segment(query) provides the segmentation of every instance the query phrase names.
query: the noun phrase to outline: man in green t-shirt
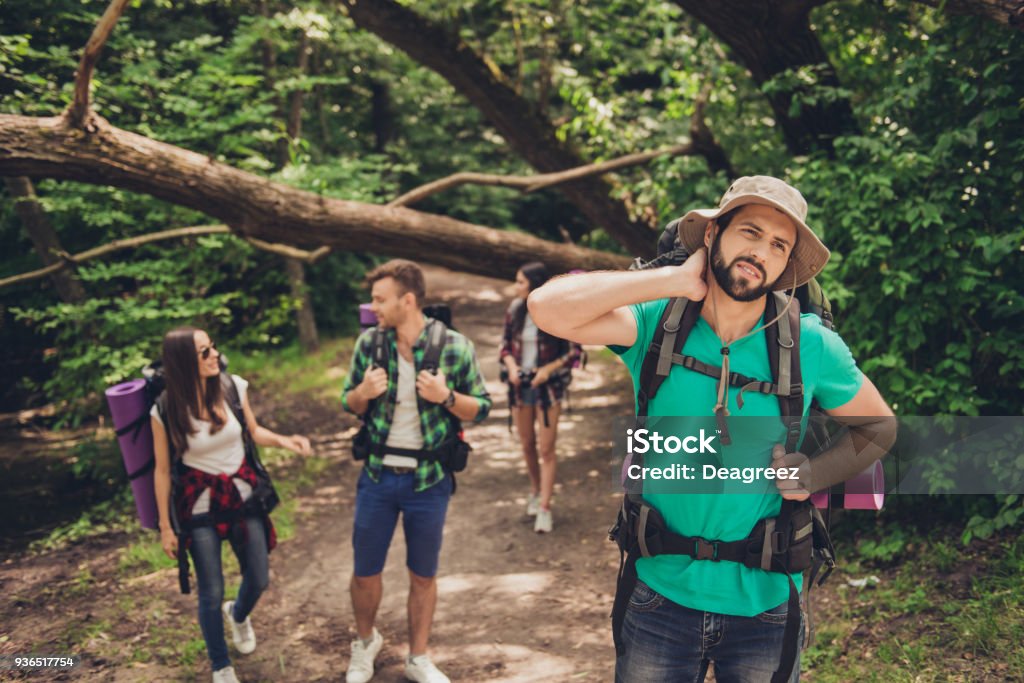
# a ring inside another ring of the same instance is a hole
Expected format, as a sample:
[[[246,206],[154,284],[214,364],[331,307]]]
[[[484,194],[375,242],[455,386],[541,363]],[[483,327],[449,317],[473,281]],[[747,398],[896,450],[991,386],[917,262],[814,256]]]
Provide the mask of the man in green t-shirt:
[[[775,178],[756,176],[737,179],[715,209],[690,211],[678,224],[678,241],[691,255],[682,265],[627,272],[598,272],[559,278],[532,292],[528,302],[531,317],[546,332],[581,343],[608,345],[627,364],[637,391],[644,358],[668,301],[680,297],[703,304],[681,353],[711,367],[724,366],[724,377],[713,377],[675,364],[646,409],[649,416],[774,416],[770,428],[743,431],[734,448],[721,448],[720,464],[732,468],[801,465],[799,478],[762,480],[761,495],[695,493],[680,495],[669,487],[645,486],[643,500],[660,513],[671,533],[726,543],[746,538],[759,521],[778,516],[783,498],[798,501],[865,468],[888,447],[854,450],[835,447],[809,462],[798,453],[786,453],[778,398],[750,391],[738,402],[739,389],[728,384],[729,371],[756,378],[772,378],[765,329],[788,320],[765,320],[767,299],[775,291],[795,289],[820,273],[830,253],[805,223],[807,204],[798,190]],[[662,554],[637,560],[638,581],[629,601],[621,632],[622,649],[615,664],[617,682],[700,680],[713,662],[717,681],[768,681],[776,670],[788,670],[780,662],[790,583],[787,574],[681,554]],[[806,415],[813,399],[830,416],[858,426],[893,414],[875,386],[861,373],[843,340],[811,313],[800,316],[799,358]],[[791,679],[799,679],[798,658]],[[791,576],[799,588],[800,574]]]

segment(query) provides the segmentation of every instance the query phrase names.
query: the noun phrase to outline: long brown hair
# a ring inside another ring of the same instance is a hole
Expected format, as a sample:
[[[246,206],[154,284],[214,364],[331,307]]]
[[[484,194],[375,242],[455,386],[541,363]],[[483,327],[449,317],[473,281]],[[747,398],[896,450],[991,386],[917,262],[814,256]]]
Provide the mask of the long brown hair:
[[[163,339],[162,360],[167,392],[166,412],[168,433],[175,453],[180,456],[187,448],[187,437],[196,434],[189,417],[200,417],[200,382],[198,356],[195,346],[195,334],[198,330],[192,327],[181,327],[170,330]],[[204,403],[211,425],[210,434],[217,433],[226,422],[215,409],[223,400],[220,377],[215,376],[205,379]]]
[[[521,272],[529,284],[529,289],[531,292],[535,289],[546,283],[551,277],[545,263],[537,261],[527,263],[520,267],[518,272]],[[523,329],[527,312],[527,307],[524,300],[522,305],[517,306],[513,313],[513,332],[518,335]]]

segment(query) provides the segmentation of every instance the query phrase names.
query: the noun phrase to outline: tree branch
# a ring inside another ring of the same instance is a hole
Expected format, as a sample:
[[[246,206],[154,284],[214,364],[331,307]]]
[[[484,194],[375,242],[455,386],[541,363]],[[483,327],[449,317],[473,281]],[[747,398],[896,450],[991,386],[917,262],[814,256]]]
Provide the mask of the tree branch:
[[[174,229],[131,238],[120,239],[73,255],[63,252],[56,254],[61,260],[40,269],[0,279],[0,289],[13,285],[42,278],[68,267],[115,252],[138,247],[153,242],[191,236],[212,234],[229,233],[230,229],[223,225],[213,225],[211,226],[198,226]]]
[[[711,91],[711,84],[709,80],[704,85],[695,102],[695,110],[691,119],[690,130],[690,136],[695,153],[704,156],[710,170],[715,173],[723,171],[728,178],[734,178],[738,175],[732,166],[727,154],[715,138],[707,124],[704,117],[705,108]]]
[[[233,168],[202,155],[111,126],[99,116],[91,118],[97,130],[88,136],[69,126],[63,117],[37,118],[0,114],[0,175],[48,177],[123,188],[203,212],[243,236],[300,247],[328,245],[336,250],[365,251],[433,263],[461,271],[503,277],[513,275],[523,262],[543,260],[554,273],[576,269],[616,269],[628,266],[629,257],[547,241],[529,234],[491,229],[435,214],[324,197]]]
[[[570,142],[560,139],[555,125],[527,98],[515,92],[514,84],[508,82],[496,65],[464,42],[456,32],[417,13],[413,5],[392,0],[342,0],[342,4],[357,26],[375,34],[444,78],[479,111],[498,131],[511,149],[540,173],[555,173],[585,165],[586,160]],[[559,189],[577,209],[591,226],[600,227],[631,253],[652,257],[657,237],[652,225],[630,215],[623,201],[612,196],[616,188],[604,179],[593,177],[562,185]]]
[[[312,251],[307,251],[283,244],[267,242],[247,235],[244,239],[258,249],[300,261],[309,265],[314,264],[329,253],[331,250],[329,246],[324,246]]]
[[[0,279],[0,289],[13,285],[46,277],[60,270],[119,251],[136,248],[150,243],[180,238],[216,234],[232,234],[231,228],[224,225],[211,225],[178,228],[130,238],[123,238],[73,255],[60,251],[56,255],[60,260],[40,269]],[[258,249],[302,261],[308,264],[314,264],[330,252],[330,248],[325,246],[312,251],[306,251],[285,245],[272,243],[246,236],[244,239]]]
[[[71,125],[78,128],[84,125],[89,109],[89,91],[93,70],[104,45],[129,1],[127,0],[112,0],[94,29],[85,47],[75,78],[74,99],[66,114]]]
[[[8,192],[15,200],[15,209],[21,219],[23,227],[33,244],[38,255],[44,266],[62,262],[58,254],[64,251],[60,240],[35,192],[33,184],[29,178],[23,177],[4,178]],[[54,272],[52,279],[53,284],[61,300],[70,303],[78,303],[86,300],[86,293],[82,285],[72,274]]]
[[[469,184],[499,186],[519,189],[525,193],[529,193],[563,183],[628,167],[642,164],[660,156],[669,155],[687,155],[695,153],[693,146],[688,143],[664,149],[627,155],[608,161],[581,166],[560,172],[525,176],[486,174],[470,172],[460,172],[416,188],[387,203],[389,207],[407,206],[419,202],[427,197],[464,184]]]

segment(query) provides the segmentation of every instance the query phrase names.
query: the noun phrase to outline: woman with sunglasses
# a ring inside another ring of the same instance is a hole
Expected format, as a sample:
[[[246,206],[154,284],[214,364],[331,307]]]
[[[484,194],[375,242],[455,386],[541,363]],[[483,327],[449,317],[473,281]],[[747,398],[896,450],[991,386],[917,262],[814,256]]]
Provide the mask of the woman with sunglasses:
[[[249,433],[256,445],[282,447],[307,456],[311,451],[309,439],[301,435],[283,436],[257,424],[247,398],[248,382],[237,376],[222,376],[219,353],[205,331],[186,327],[169,331],[163,339],[162,363],[167,389],[151,410],[156,468],[154,477],[162,547],[172,559],[178,558],[178,540],[171,523],[172,506],[180,528],[189,530],[182,537],[193,560],[198,588],[198,618],[211,662],[214,683],[237,683],[225,640],[224,617],[230,622],[235,648],[244,655],[254,651],[256,643],[249,615],[268,582],[268,553],[276,541],[268,516],[249,512],[245,505],[260,481],[246,457],[243,429],[226,397],[232,380]],[[220,544],[227,538],[243,572],[237,600],[225,602]],[[172,467],[177,477],[172,500]]]
[[[500,352],[503,377],[509,385],[509,405],[520,438],[532,490],[527,499],[527,514],[535,517],[534,532],[549,533],[553,528],[551,505],[556,473],[555,446],[561,401],[571,380],[571,369],[579,359],[583,348],[566,340],[554,337],[537,328],[527,311],[526,299],[531,291],[549,280],[548,270],[543,262],[531,262],[522,266],[516,274],[515,283],[516,297],[507,310]]]

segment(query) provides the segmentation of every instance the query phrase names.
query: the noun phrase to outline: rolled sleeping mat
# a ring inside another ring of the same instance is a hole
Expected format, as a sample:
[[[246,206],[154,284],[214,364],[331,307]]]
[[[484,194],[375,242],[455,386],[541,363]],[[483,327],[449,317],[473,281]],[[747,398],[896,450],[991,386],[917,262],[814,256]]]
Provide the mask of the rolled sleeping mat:
[[[105,393],[111,412],[114,426],[118,433],[118,442],[129,478],[140,523],[144,528],[158,529],[158,518],[154,487],[154,463],[153,438],[148,409],[146,390],[146,380],[140,378],[111,387]]]
[[[359,308],[360,326],[362,332],[377,324],[377,319],[371,308],[371,304],[360,304]]]
[[[831,494],[833,498],[833,507],[851,510],[881,510],[884,503],[884,471],[881,461],[876,461],[870,467],[844,483],[831,489]],[[830,491],[821,491],[812,495],[811,499],[815,506],[822,509],[828,507]]]

